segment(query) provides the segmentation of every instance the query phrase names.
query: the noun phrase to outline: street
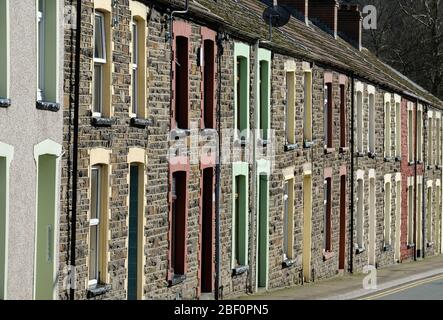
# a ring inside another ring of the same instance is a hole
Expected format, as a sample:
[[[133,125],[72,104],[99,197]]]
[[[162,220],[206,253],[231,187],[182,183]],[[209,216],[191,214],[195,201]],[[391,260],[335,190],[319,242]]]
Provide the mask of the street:
[[[361,300],[443,300],[443,275],[438,275],[433,277],[416,281],[411,283],[408,283],[399,287],[389,289],[379,293],[361,298]]]

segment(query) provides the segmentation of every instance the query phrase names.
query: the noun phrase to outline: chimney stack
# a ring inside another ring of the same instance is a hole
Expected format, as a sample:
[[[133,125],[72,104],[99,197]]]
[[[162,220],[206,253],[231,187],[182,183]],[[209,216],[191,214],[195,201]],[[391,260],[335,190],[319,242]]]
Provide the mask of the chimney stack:
[[[324,29],[330,33],[336,38],[337,38],[338,13],[339,5],[337,0],[309,0],[309,16],[312,22]]]
[[[352,4],[354,5],[341,5],[339,9],[338,18],[338,31],[342,37],[354,46],[360,51],[362,47],[362,15],[359,9],[358,5]]]
[[[299,12],[301,16],[300,18],[307,24],[308,24],[309,17],[308,12],[309,4],[309,0],[278,0],[278,5],[289,7],[289,8],[297,10],[298,14]]]

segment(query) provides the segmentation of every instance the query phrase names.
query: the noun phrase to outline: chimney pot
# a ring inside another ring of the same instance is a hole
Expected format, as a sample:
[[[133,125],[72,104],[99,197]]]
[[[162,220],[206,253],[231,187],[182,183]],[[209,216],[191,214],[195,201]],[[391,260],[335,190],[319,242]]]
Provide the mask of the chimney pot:
[[[341,5],[339,9],[338,16],[338,32],[343,35],[345,39],[360,50],[362,46],[362,16],[358,5],[352,4],[354,5]]]

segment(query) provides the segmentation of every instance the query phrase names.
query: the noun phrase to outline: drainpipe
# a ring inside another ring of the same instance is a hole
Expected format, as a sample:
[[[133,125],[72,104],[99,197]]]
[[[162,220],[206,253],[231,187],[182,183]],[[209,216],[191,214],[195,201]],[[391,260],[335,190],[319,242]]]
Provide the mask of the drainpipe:
[[[425,177],[426,167],[424,159],[424,154],[426,154],[426,150],[425,146],[424,139],[422,141],[423,161],[422,166],[423,164],[423,169],[422,196],[422,246],[423,250],[422,257],[424,260],[426,253],[425,255],[426,247],[426,235],[425,231],[426,221],[426,217],[427,203],[425,202],[425,198],[427,201],[427,183]],[[422,131],[423,133],[425,129],[423,123],[424,125],[424,110],[422,110]],[[418,106],[419,101],[417,98],[417,108]]]
[[[75,275],[76,259],[76,233],[77,211],[77,197],[78,175],[78,152],[79,130],[79,117],[80,95],[80,69],[81,61],[80,57],[81,53],[81,33],[82,1],[77,0],[76,5],[77,14],[76,25],[76,37],[75,60],[74,92],[74,122],[73,155],[72,192],[71,213],[71,242],[70,246],[71,256],[71,276]],[[71,283],[70,294],[70,300],[75,300],[75,284]]]
[[[216,192],[215,196],[216,208],[216,284],[215,299],[220,301],[223,297],[220,291],[222,289],[221,284],[221,266],[222,262],[221,249],[221,234],[220,211],[221,180],[221,151],[222,147],[221,126],[221,102],[222,80],[222,67],[221,67],[224,50],[223,46],[224,34],[218,33],[217,36],[217,57],[218,61],[217,65],[218,81],[217,121],[218,139],[218,148],[216,166]]]
[[[351,101],[351,119],[350,124],[351,128],[350,141],[350,149],[351,157],[350,172],[351,170],[350,177],[351,182],[350,185],[350,229],[350,245],[349,243],[350,251],[349,272],[353,274],[353,267],[354,245],[354,133],[354,120],[355,98],[355,78],[354,73],[351,73],[351,96],[352,94]]]
[[[256,130],[257,125],[256,122],[256,114],[259,107],[258,100],[258,96],[254,96],[254,111],[252,115],[251,123],[253,124],[252,137],[253,148],[252,167],[252,177],[251,194],[253,199],[251,207],[251,211],[252,215],[251,220],[251,234],[252,236],[250,242],[251,253],[249,277],[249,289],[251,293],[255,293],[256,274],[257,262],[256,264],[257,259],[256,244],[258,240],[257,228],[256,227],[258,210],[257,209],[257,177],[256,148],[257,141]],[[253,90],[254,94],[258,93],[259,65],[259,47],[260,41],[258,38],[254,45],[255,52],[254,57],[255,62]]]
[[[414,145],[415,153],[414,151],[415,156],[414,167],[414,181],[415,189],[414,187],[415,192],[414,205],[415,210],[414,211],[414,244],[415,242],[414,251],[414,261],[418,260],[417,259],[417,244],[418,246],[417,239],[418,238],[417,231],[417,198],[418,189],[417,176],[417,160],[418,150],[417,145],[418,137],[417,126],[418,104],[416,104],[415,111],[415,141]]]

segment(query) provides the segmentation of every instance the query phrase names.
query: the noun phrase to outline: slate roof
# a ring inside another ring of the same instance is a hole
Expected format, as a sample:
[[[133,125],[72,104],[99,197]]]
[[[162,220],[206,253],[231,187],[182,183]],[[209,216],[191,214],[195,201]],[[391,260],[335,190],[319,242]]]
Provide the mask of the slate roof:
[[[296,17],[298,13],[294,11],[289,23],[279,28],[273,28],[272,41],[269,41],[269,26],[263,21],[263,12],[273,0],[190,0],[190,10],[186,17],[201,24],[226,30],[234,36],[252,43],[258,40],[264,41],[259,45],[275,52],[317,63],[347,74],[354,73],[355,77],[370,82],[383,88],[407,96],[411,99],[418,99],[423,102],[443,110],[443,102],[426,90],[383,62],[365,48],[360,51],[340,37],[334,39],[332,35],[310,22],[309,26]],[[154,2],[167,8],[184,9],[185,0],[155,0]],[[152,0],[138,0],[144,2],[152,2]]]

